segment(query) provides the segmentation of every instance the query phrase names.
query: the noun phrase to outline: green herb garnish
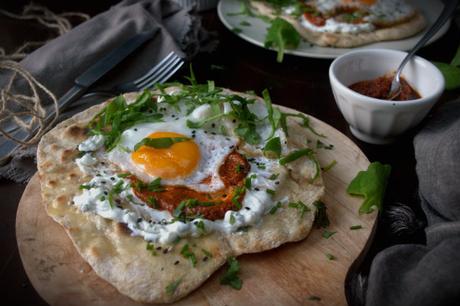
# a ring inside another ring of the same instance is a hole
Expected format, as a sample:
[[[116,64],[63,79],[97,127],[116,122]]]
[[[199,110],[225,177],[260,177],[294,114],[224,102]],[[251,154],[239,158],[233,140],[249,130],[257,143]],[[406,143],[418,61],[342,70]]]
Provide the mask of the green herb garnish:
[[[237,290],[240,290],[242,287],[242,281],[239,277],[238,274],[240,270],[240,266],[238,262],[235,257],[229,257],[227,261],[228,269],[220,279],[220,283],[224,285],[228,285]]]
[[[275,190],[270,189],[266,189],[266,193],[272,196],[276,195],[275,194]]]
[[[205,226],[204,221],[201,220],[197,221],[193,222],[193,223],[198,229],[201,234],[205,234],[206,233],[206,229]]]
[[[352,195],[364,197],[364,200],[359,209],[360,214],[366,213],[367,214],[372,212],[376,208],[381,210],[387,184],[387,182],[391,172],[391,165],[384,165],[378,162],[371,163],[366,171],[360,171],[357,175],[351,182],[347,189],[347,192]]]
[[[363,228],[362,225],[354,225],[350,227],[350,230],[358,230]]]
[[[232,225],[235,224],[236,220],[233,214],[231,214],[229,219],[229,223]]]
[[[322,168],[323,171],[326,172],[332,169],[337,163],[336,159],[335,161],[334,159],[331,163],[323,167]]]
[[[205,249],[201,249],[201,250],[205,256],[207,256],[209,258],[213,258],[213,257],[212,253],[208,251]]]
[[[333,236],[333,235],[337,233],[336,231],[332,231],[324,230],[322,234],[322,237],[326,239],[328,239]]]
[[[145,146],[152,147],[157,149],[161,149],[168,148],[177,143],[188,141],[190,140],[190,138],[184,137],[165,137],[163,138],[145,138],[143,139],[134,146],[134,150],[137,151],[141,146]]]
[[[83,184],[79,186],[80,191],[81,190],[85,190],[84,189],[88,190],[92,188],[92,186],[88,184]]]
[[[280,139],[279,137],[273,137],[267,141],[263,149],[263,152],[266,157],[271,158],[279,158],[281,154],[281,149],[282,151]]]
[[[249,190],[250,188],[251,190],[252,184],[252,179],[256,178],[258,176],[255,174],[253,174],[247,177],[246,178],[244,182],[244,184],[245,188]]]
[[[273,174],[267,179],[272,180],[276,180],[278,178],[280,174],[278,172],[277,174]]]
[[[133,187],[138,190],[143,191],[156,192],[160,192],[164,191],[164,189],[161,185],[161,178],[158,178],[149,183],[145,183],[139,180],[134,183]]]
[[[182,281],[182,277],[181,279],[179,279],[170,283],[165,289],[167,294],[169,295],[173,295],[176,291],[178,287]]]
[[[459,47],[454,57],[450,63],[434,62],[432,63],[440,70],[444,77],[445,81],[445,88],[448,90],[452,90],[460,88],[460,47]]]
[[[240,200],[241,195],[245,192],[245,188],[243,187],[237,186],[231,200],[233,204],[234,204],[237,209],[241,209],[241,204],[239,200]]]
[[[180,254],[185,258],[190,260],[192,264],[193,267],[195,267],[197,263],[197,260],[195,255],[191,250],[188,244],[185,244],[182,248]]]
[[[331,150],[335,147],[334,146],[333,144],[326,144],[321,141],[322,140],[317,140],[316,144],[316,148],[319,149]]]
[[[134,103],[128,104],[122,95],[118,96],[107,105],[89,124],[89,135],[102,135],[106,138],[104,144],[107,151],[111,151],[118,143],[123,132],[127,129],[137,124],[148,122],[158,122],[162,120],[163,115],[157,112],[157,104],[152,98],[151,92],[149,90],[145,90],[141,95],[139,95]]]
[[[267,48],[274,48],[278,51],[277,56],[277,62],[281,63],[283,61],[285,49],[290,48],[297,48],[301,40],[300,35],[290,23],[281,18],[277,17],[271,21],[271,24],[267,31],[267,34],[265,38],[264,46]]]
[[[332,261],[333,260],[337,259],[335,256],[329,253],[324,254],[326,255],[327,259]]]
[[[314,203],[315,207],[317,208],[315,218],[315,225],[319,228],[325,228],[329,226],[330,224],[330,222],[328,218],[325,204],[320,201],[318,201]]]
[[[303,218],[306,212],[308,212],[311,210],[301,201],[297,201],[299,202],[292,202],[288,204],[288,207],[297,209],[300,213],[300,217]]]
[[[146,249],[146,250],[150,251],[150,252],[153,256],[157,256],[157,254],[155,250],[154,244],[150,242],[147,242]]]
[[[282,206],[281,202],[277,202],[270,210],[269,213],[273,215],[274,214],[276,213],[278,209],[282,207]]]

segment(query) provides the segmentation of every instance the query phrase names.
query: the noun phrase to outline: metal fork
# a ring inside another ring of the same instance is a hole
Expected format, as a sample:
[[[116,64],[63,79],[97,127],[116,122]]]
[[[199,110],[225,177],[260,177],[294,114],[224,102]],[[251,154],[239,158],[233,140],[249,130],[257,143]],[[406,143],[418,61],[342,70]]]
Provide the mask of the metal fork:
[[[151,69],[143,76],[133,81],[117,85],[110,89],[106,91],[93,91],[86,94],[81,98],[86,98],[96,96],[115,96],[124,93],[136,91],[141,91],[145,89],[153,87],[154,84],[161,84],[168,80],[175,72],[183,66],[184,60],[175,53],[171,52],[164,59]]]
[[[94,91],[86,94],[80,99],[82,99],[94,96],[108,96],[112,97],[122,93],[134,91],[140,91],[153,86],[155,84],[160,84],[166,81],[183,66],[184,60],[174,52],[170,52],[166,57],[142,76],[135,80],[115,86],[108,91]],[[21,145],[4,138],[4,141],[0,142],[0,165],[5,164],[9,159],[14,151],[16,151]],[[18,135],[22,135],[25,131],[18,126],[15,126],[8,131],[14,136]],[[50,112],[45,119],[45,122],[50,122],[54,116],[54,112]],[[35,127],[26,139],[30,139],[38,130],[38,127]],[[76,105],[77,103],[72,104]]]

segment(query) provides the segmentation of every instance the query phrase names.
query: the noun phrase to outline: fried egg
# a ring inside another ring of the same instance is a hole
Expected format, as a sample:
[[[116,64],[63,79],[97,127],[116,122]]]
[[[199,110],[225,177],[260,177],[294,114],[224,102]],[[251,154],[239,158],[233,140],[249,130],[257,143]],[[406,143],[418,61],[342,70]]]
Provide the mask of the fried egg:
[[[108,160],[119,167],[123,171],[131,173],[145,182],[150,182],[157,178],[161,178],[164,185],[182,185],[201,192],[209,192],[221,189],[224,185],[218,174],[218,169],[229,153],[235,149],[238,143],[238,138],[220,135],[200,129],[189,129],[186,124],[187,117],[169,122],[160,122],[139,124],[123,132],[118,146],[107,155]],[[184,137],[189,140],[175,143],[168,148],[155,148],[144,146],[135,151],[134,146],[145,138],[166,138]]]

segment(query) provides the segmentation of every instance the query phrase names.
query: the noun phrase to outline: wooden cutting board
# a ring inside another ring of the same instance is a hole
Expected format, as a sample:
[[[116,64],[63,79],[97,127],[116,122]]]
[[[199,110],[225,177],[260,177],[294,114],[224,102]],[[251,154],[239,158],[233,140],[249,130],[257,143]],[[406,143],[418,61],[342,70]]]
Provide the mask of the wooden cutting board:
[[[318,149],[318,158],[321,165],[329,165],[334,159],[338,163],[330,170],[324,173],[326,192],[324,199],[331,224],[327,230],[338,232],[329,239],[322,238],[323,229],[313,229],[311,234],[301,242],[285,244],[277,249],[257,254],[244,255],[239,257],[243,287],[240,291],[219,284],[219,278],[224,269],[218,271],[200,287],[175,305],[346,305],[344,286],[346,274],[350,266],[364,248],[373,228],[377,213],[359,216],[358,209],[362,200],[347,195],[346,188],[350,182],[360,170],[365,170],[370,162],[352,141],[338,131],[321,121],[311,117],[312,123],[316,130],[327,136],[322,142],[335,145],[332,150]],[[16,232],[19,249],[26,273],[38,293],[51,305],[105,305],[109,306],[122,305],[141,305],[120,294],[107,282],[98,277],[89,265],[79,255],[64,230],[47,215],[41,202],[39,178],[36,174],[28,185],[19,204],[16,223]],[[363,229],[349,230],[352,225],[361,225]],[[332,254],[336,259],[330,261],[326,254]],[[315,142],[310,145],[315,148]]]

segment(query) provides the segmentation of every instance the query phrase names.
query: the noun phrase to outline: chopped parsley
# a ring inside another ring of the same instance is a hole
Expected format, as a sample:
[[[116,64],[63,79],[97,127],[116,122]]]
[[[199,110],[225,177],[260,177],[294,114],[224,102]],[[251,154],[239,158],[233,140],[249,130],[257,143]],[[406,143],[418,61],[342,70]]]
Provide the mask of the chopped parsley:
[[[321,228],[325,228],[329,226],[330,224],[330,222],[328,218],[326,209],[327,209],[324,203],[320,201],[316,201],[314,204],[317,209],[316,212],[315,219],[314,224],[315,222],[316,227]]]
[[[195,267],[197,263],[197,260],[195,255],[191,250],[188,244],[185,244],[182,248],[180,253],[184,258],[189,259],[192,264],[193,267]]]
[[[237,209],[241,209],[241,205],[240,198],[245,191],[245,188],[243,187],[237,186],[231,200],[233,204],[234,204]]]
[[[161,178],[158,178],[149,183],[145,183],[139,180],[136,181],[133,186],[136,189],[140,191],[159,192],[165,191],[164,190],[164,189],[161,185]]]
[[[316,148],[319,149],[331,150],[335,147],[334,146],[333,144],[326,144],[322,142],[322,141],[318,139],[316,143]]]
[[[282,207],[282,206],[281,202],[277,202],[270,210],[269,213],[273,215],[274,214],[276,213],[278,209]]]
[[[150,252],[153,256],[157,256],[157,254],[155,250],[154,244],[150,242],[147,242],[146,249],[146,250],[150,251]]]
[[[335,161],[334,159],[331,163],[323,167],[322,168],[323,171],[326,172],[332,169],[337,163],[336,159]]]
[[[266,189],[266,193],[272,196],[276,195],[275,194],[275,190],[270,189]]]
[[[278,172],[277,174],[273,174],[267,179],[272,180],[276,180],[278,178],[280,174]]]
[[[217,204],[213,202],[203,202],[196,199],[187,199],[182,201],[181,201],[178,206],[174,209],[172,214],[175,219],[175,221],[180,221],[185,222],[189,220],[192,220],[199,217],[199,215],[190,215],[187,213],[186,208],[192,208],[200,206],[213,206]]]
[[[306,212],[308,212],[311,210],[301,201],[297,201],[299,202],[292,202],[288,204],[288,207],[297,209],[300,213],[300,217],[303,218]]]
[[[209,258],[213,258],[213,257],[212,253],[208,251],[205,249],[201,249],[201,250],[205,256],[207,256]]]
[[[232,225],[235,224],[236,220],[233,214],[231,214],[229,219],[229,223]]]
[[[126,178],[132,175],[129,173],[121,173],[116,175],[118,176],[116,177],[122,178]]]
[[[240,290],[242,287],[242,281],[239,277],[238,274],[240,270],[240,266],[238,262],[235,257],[229,257],[227,261],[227,270],[224,274],[220,279],[220,284],[227,285],[228,285],[237,290]]]
[[[358,230],[363,228],[362,225],[354,225],[350,227],[350,230]]]
[[[173,295],[176,291],[178,287],[182,281],[182,277],[181,279],[179,279],[170,283],[165,289],[167,294],[169,295]]]
[[[154,208],[159,208],[158,202],[155,197],[151,196],[148,196],[147,199],[147,204],[148,204]]]
[[[80,191],[81,190],[85,190],[84,189],[88,190],[92,188],[92,186],[88,184],[83,184],[79,186]]]
[[[256,178],[258,176],[255,174],[253,174],[247,177],[246,178],[244,182],[244,184],[245,188],[249,190],[250,188],[251,190],[252,184],[252,179]]]
[[[326,255],[327,259],[333,261],[331,260],[336,260],[337,258],[333,255],[329,253],[326,253]]]
[[[237,173],[241,173],[244,168],[245,167],[241,164],[237,164],[235,168],[235,172]]]
[[[197,228],[201,234],[205,234],[206,232],[206,228],[203,220],[198,220],[200,221],[194,221],[193,223]]]
[[[328,239],[333,236],[333,235],[337,233],[336,231],[332,231],[324,230],[322,234],[322,237],[326,239]]]

